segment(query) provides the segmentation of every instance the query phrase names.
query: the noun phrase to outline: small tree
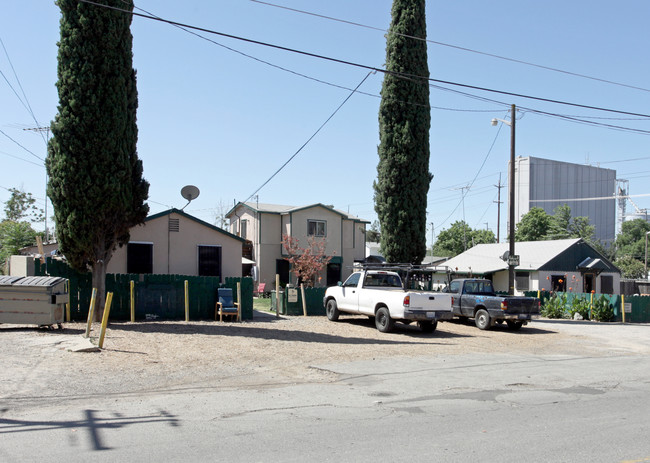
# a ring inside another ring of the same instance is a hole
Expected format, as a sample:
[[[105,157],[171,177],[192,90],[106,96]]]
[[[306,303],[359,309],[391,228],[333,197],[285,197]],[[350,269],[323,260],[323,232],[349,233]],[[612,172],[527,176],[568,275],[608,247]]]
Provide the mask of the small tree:
[[[551,226],[551,217],[541,208],[533,207],[524,215],[516,226],[516,230],[515,235],[516,241],[539,241],[545,239]]]
[[[371,225],[369,230],[366,233],[366,241],[369,242],[374,242],[378,243],[379,242],[381,237],[380,226],[379,221],[375,220]]]
[[[313,237],[308,237],[308,247],[301,248],[299,239],[283,234],[282,244],[288,255],[286,259],[290,262],[292,271],[299,281],[303,282],[307,286],[313,287],[315,284],[316,276],[324,269],[331,259],[331,256],[326,256],[325,252],[327,243],[324,239],[318,240]]]
[[[7,220],[19,222],[25,219],[34,222],[39,222],[44,220],[44,211],[35,205],[36,200],[33,197],[31,193],[25,193],[22,189],[10,188],[9,191],[11,194],[10,198],[5,203],[4,211]]]

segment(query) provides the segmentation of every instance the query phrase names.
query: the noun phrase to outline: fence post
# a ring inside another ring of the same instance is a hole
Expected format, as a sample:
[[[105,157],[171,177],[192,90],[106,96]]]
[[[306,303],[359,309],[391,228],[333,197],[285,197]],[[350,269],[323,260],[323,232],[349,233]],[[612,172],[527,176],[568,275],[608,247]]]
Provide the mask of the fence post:
[[[92,321],[94,315],[94,311],[97,289],[93,287],[92,291],[91,300],[88,313],[87,326],[85,336],[87,338],[89,338],[91,329]]]
[[[103,316],[99,341],[98,345],[100,349],[103,348],[103,343],[107,326],[111,305],[113,294],[111,291],[107,295],[104,313]]]
[[[189,295],[188,280],[184,281],[185,301],[185,321],[189,323]]]
[[[276,281],[275,285],[276,295],[276,318],[279,318],[280,294],[280,289],[279,291],[280,283],[280,278],[279,274],[276,274]]]
[[[70,304],[70,280],[66,278],[65,287],[65,291],[67,295],[68,293],[68,301],[65,305],[66,309],[66,319],[69,323],[71,321]]]
[[[625,296],[623,293],[621,296],[621,308],[622,318],[622,322],[625,323]]]
[[[134,286],[134,280],[130,280],[130,319],[132,323],[135,322],[135,307]]]

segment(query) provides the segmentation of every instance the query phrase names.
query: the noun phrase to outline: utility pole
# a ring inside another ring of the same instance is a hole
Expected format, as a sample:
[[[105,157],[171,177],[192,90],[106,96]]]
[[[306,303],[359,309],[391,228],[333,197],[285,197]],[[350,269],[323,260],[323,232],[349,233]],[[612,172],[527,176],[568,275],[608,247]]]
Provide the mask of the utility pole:
[[[498,197],[497,201],[493,201],[497,203],[497,243],[501,242],[500,241],[500,212],[501,204],[504,203],[500,200],[501,194],[501,189],[505,187],[501,183],[501,172],[499,175],[499,181],[497,185],[493,185],[498,189]]]
[[[433,257],[433,252],[435,241],[434,223],[432,221],[430,224],[431,228],[432,238],[432,247],[431,254]]]
[[[468,250],[467,249],[466,231],[465,214],[464,202],[465,194],[466,196],[465,190],[469,190],[470,186],[468,186],[470,185],[458,188],[454,188],[454,190],[461,190],[462,196],[461,200],[462,200],[463,222],[463,239],[464,251]]]
[[[48,217],[47,219],[48,211],[48,201],[47,190],[48,178],[46,170],[45,183],[45,198],[44,217],[45,239],[46,243],[49,242]],[[22,130],[35,132],[40,133],[47,132],[44,139],[46,147],[46,155],[47,153],[47,147],[48,141],[50,137],[50,126],[46,126],[42,127],[36,127],[26,128]]]

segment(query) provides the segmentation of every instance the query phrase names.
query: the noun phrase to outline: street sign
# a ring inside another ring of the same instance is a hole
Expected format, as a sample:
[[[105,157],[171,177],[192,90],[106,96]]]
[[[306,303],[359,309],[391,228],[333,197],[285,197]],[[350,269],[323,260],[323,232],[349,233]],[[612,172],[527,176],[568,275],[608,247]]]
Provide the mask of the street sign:
[[[519,266],[520,264],[520,256],[518,255],[511,255],[513,256],[508,256],[508,265],[511,266]]]

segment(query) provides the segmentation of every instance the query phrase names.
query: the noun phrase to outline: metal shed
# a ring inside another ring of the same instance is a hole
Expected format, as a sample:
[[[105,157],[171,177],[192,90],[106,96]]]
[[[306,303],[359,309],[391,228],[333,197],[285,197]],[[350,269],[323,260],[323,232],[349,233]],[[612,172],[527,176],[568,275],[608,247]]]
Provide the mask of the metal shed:
[[[65,285],[66,279],[59,277],[30,277],[0,276],[0,323],[21,324],[35,324],[41,326],[49,326],[64,323],[65,304],[69,302],[69,296],[66,291]]]

